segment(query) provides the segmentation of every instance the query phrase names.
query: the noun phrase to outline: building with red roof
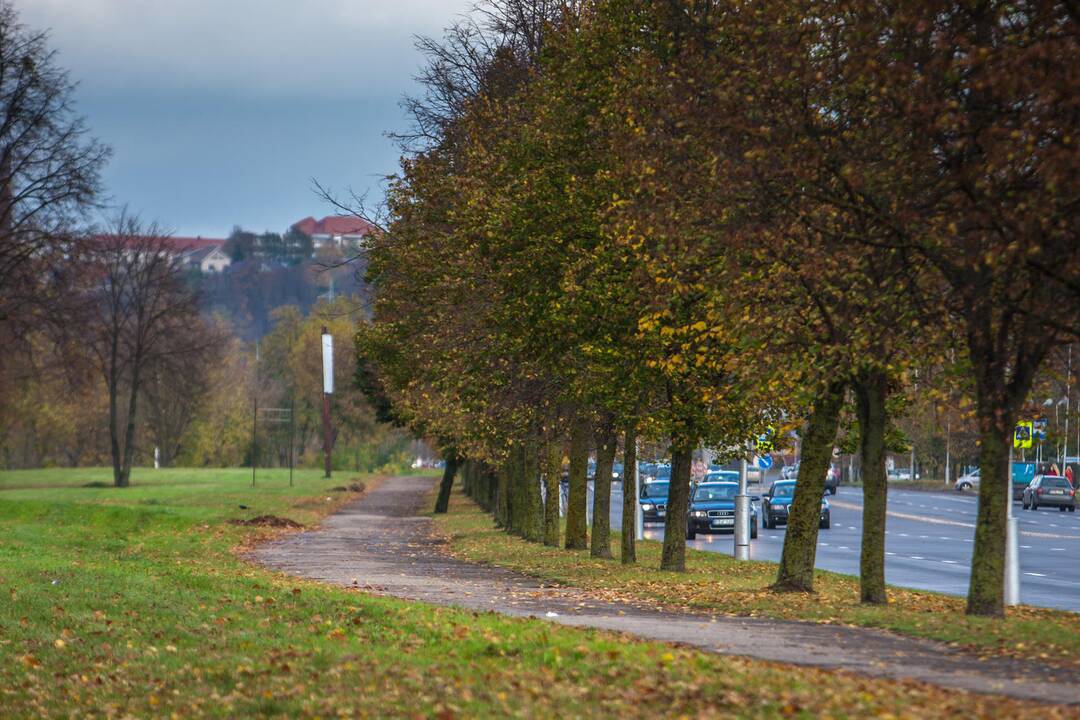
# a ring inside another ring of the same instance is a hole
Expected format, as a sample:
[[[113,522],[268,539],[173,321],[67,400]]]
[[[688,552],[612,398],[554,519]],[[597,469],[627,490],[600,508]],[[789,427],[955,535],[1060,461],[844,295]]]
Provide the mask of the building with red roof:
[[[331,246],[355,246],[360,244],[365,237],[374,231],[375,227],[363,219],[353,216],[327,216],[319,220],[309,216],[293,224],[290,228],[311,237],[315,248]]]

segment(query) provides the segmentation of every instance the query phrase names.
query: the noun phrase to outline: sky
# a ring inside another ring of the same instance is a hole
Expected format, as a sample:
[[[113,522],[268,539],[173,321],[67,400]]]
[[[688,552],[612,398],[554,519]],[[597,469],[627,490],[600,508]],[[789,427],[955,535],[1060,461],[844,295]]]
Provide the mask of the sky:
[[[424,60],[413,47],[415,35],[439,35],[476,0],[12,0],[25,26],[49,30],[57,61],[77,81],[76,104],[94,135],[114,150],[104,175],[106,199],[115,207],[123,206],[179,235],[226,237],[236,225],[249,230],[282,232],[301,218],[336,213],[312,190],[313,179],[337,191],[381,196],[382,179],[397,169],[399,150],[385,132],[405,129],[409,123],[399,104],[402,96],[418,91],[412,79]]]

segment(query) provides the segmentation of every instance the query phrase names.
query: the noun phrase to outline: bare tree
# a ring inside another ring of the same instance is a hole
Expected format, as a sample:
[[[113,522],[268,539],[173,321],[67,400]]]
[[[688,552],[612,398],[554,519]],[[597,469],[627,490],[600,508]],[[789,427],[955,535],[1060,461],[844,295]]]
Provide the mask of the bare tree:
[[[89,137],[83,120],[74,113],[73,102],[74,85],[67,73],[55,64],[55,53],[48,48],[47,33],[30,30],[19,23],[18,15],[9,0],[0,0],[0,333],[14,338],[33,321],[33,310],[45,301],[65,299],[66,293],[49,291],[59,277],[57,266],[70,256],[70,230],[95,205],[99,184],[99,174],[109,154],[108,149]]]
[[[116,487],[129,486],[140,397],[152,369],[167,362],[179,362],[205,350],[205,339],[189,329],[200,322],[198,298],[184,280],[183,259],[156,225],[144,226],[137,218],[124,213],[117,218],[106,233],[92,236],[86,243],[88,261],[86,268],[88,287],[85,294],[89,317],[87,338],[96,366],[103,376],[108,394],[110,446]]]
[[[145,386],[146,423],[155,447],[160,449],[161,466],[171,466],[180,450],[182,440],[211,391],[210,375],[212,368],[222,360],[228,332],[222,323],[213,323],[199,317],[187,324],[174,326],[171,333],[163,338],[161,352],[155,352],[148,363]]]

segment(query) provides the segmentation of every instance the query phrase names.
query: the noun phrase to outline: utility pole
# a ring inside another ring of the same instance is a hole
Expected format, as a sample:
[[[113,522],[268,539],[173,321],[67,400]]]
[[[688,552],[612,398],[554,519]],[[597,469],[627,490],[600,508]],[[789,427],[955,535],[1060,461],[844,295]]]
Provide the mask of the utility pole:
[[[322,414],[323,436],[324,466],[325,478],[331,478],[332,462],[332,449],[333,439],[330,415],[330,401],[333,390],[333,339],[325,325],[322,329],[323,377],[323,397]]]
[[[734,555],[736,560],[749,560],[750,508],[750,500],[747,494],[747,455],[750,447],[746,447],[741,455],[740,463],[738,489],[735,499]]]
[[[1013,489],[1012,476],[1014,440],[1010,439],[1007,472],[1006,495],[1007,509],[1007,522],[1005,580],[1004,604],[1011,606],[1019,604],[1020,587],[1018,550],[1018,519],[1014,516],[1013,503]]]

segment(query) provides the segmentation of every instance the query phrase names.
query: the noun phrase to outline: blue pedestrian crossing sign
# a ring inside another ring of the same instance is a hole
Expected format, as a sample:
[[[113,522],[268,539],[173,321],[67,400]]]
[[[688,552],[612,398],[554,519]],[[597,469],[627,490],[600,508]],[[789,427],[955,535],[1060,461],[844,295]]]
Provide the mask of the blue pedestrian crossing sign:
[[[775,428],[769,424],[764,432],[756,438],[755,447],[759,454],[763,456],[774,451],[774,444],[773,440],[775,436]]]
[[[773,459],[771,455],[765,454],[767,455],[759,455],[756,459],[756,463],[759,468],[763,470],[767,470],[771,468],[773,464]]]
[[[1033,421],[1021,421],[1016,426],[1014,432],[1014,447],[1018,449],[1030,449],[1033,445]]]

